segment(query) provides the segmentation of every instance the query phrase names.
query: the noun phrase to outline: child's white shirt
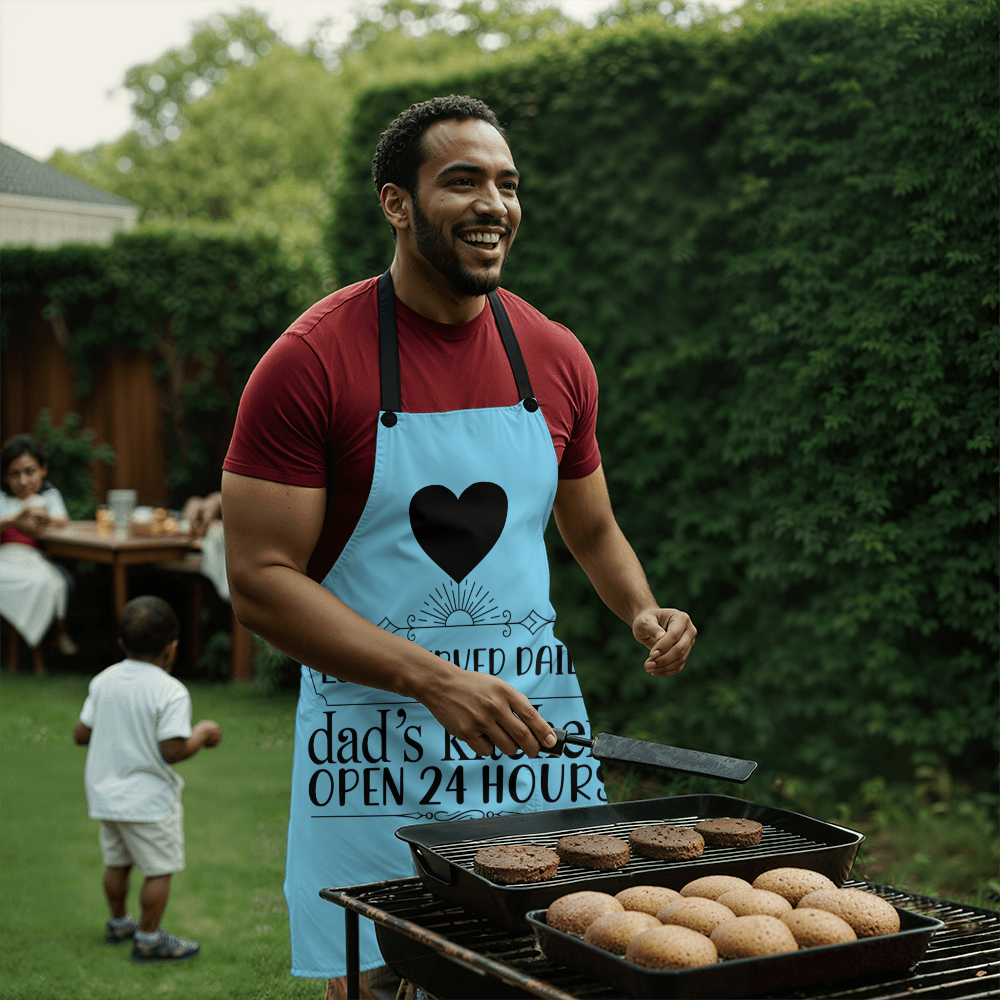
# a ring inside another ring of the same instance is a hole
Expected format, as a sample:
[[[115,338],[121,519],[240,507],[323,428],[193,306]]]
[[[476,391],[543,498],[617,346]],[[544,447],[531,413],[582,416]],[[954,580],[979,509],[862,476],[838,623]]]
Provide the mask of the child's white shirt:
[[[93,677],[79,720],[92,731],[85,767],[85,785],[90,818],[136,822],[154,822],[165,818],[176,804],[184,784],[180,775],[163,759],[159,744],[164,740],[191,737],[191,699],[186,687],[157,665],[128,658]]]

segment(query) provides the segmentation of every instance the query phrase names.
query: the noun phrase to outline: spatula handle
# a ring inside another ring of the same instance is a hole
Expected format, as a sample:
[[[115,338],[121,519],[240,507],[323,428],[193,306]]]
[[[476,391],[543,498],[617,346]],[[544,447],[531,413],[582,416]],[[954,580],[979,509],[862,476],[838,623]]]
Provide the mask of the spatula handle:
[[[585,747],[589,749],[593,749],[595,740],[576,734],[570,734],[565,730],[553,727],[553,730],[556,737],[556,743],[553,747],[544,749],[544,752],[554,755],[561,755],[565,748],[566,744],[576,745]]]

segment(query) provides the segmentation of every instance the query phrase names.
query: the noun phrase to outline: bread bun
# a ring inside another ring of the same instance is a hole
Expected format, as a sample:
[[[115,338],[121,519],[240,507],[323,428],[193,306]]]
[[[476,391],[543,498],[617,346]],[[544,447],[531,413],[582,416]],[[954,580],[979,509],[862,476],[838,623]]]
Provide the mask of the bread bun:
[[[641,885],[629,887],[617,893],[614,897],[624,906],[625,910],[644,912],[654,916],[668,903],[681,898],[680,894],[675,890],[666,887]]]
[[[859,938],[879,936],[898,932],[900,928],[900,917],[895,907],[884,899],[870,892],[851,888],[819,890],[808,894],[801,899],[797,907],[821,909],[836,914],[849,924]]]
[[[798,946],[790,929],[779,919],[765,914],[736,917],[717,926],[710,936],[718,951],[720,957],[729,959],[755,957],[797,951]]]
[[[656,917],[637,911],[628,911],[617,913],[609,913],[602,916],[589,925],[584,935],[584,941],[602,949],[617,954],[624,955],[630,942],[643,931],[661,926]]]
[[[770,891],[751,888],[735,889],[721,895],[717,901],[731,909],[736,916],[743,916],[759,914],[764,914],[780,918],[786,913],[792,910],[792,904],[782,896]]]
[[[731,919],[735,916],[729,908],[715,901],[700,897],[684,897],[666,905],[655,915],[662,924],[675,924],[687,927],[708,936],[720,924]]]
[[[858,940],[854,929],[840,917],[828,911],[803,907],[797,907],[780,918],[791,931],[800,948],[805,948],[851,942]]]
[[[836,884],[826,876],[818,872],[807,869],[792,867],[781,867],[766,871],[753,880],[753,887],[777,893],[787,899],[793,907],[797,906],[802,897],[813,891],[824,889],[837,889]]]
[[[615,897],[607,893],[592,891],[578,891],[558,898],[551,903],[546,912],[546,921],[549,926],[573,935],[582,936],[590,925],[598,918],[609,913],[624,912],[624,907]]]
[[[739,877],[728,875],[712,875],[700,877],[686,884],[679,890],[682,896],[696,896],[716,900],[724,893],[734,889],[752,887],[749,882]]]
[[[718,950],[708,937],[680,925],[661,925],[641,933],[629,943],[625,953],[626,960],[646,968],[657,969],[682,969],[714,964],[718,961]]]

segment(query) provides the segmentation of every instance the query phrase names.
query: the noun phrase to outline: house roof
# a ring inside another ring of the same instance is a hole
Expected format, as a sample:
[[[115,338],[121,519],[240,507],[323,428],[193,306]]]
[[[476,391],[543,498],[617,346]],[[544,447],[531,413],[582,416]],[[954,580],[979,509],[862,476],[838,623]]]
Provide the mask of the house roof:
[[[0,142],[0,193],[51,199],[62,201],[128,207],[137,207],[128,201],[67,174],[53,167],[38,161]]]

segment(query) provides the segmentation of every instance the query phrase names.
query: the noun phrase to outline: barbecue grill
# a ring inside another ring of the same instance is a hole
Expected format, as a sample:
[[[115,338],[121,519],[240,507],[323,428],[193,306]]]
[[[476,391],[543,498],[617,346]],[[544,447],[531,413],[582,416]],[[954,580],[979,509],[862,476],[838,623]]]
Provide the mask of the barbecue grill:
[[[542,908],[568,892],[585,889],[613,894],[630,885],[653,884],[676,889],[703,875],[726,873],[751,881],[765,870],[783,866],[804,867],[823,873],[840,886],[850,874],[863,834],[800,814],[723,795],[696,794],[459,821],[424,824],[397,829],[396,836],[409,844],[417,873],[432,892],[512,930],[525,930],[527,911]],[[763,837],[759,846],[730,848],[707,845],[701,857],[685,861],[664,861],[635,855],[624,867],[604,872],[561,864],[555,876],[539,884],[498,885],[473,872],[473,857],[482,846],[502,844],[535,844],[554,849],[560,837],[573,834],[606,834],[628,841],[630,831],[642,825],[663,823],[689,828],[712,816],[749,818],[763,824]]]
[[[555,1000],[606,1000],[623,996],[620,990],[545,958],[532,932],[513,932],[432,893],[418,877],[344,888],[323,888],[319,896],[345,908],[349,998],[359,996],[358,916],[374,920],[384,956],[397,973],[442,1000],[466,1000],[471,997],[504,999],[539,997]],[[877,893],[899,908],[941,921],[944,925],[933,934],[924,956],[914,968],[808,987],[767,992],[772,998],[837,998],[841,1000],[888,1000],[905,997],[964,998],[996,997],[1000,988],[1000,913],[955,902],[929,898],[862,881],[848,880],[844,885]],[[753,984],[748,982],[746,996],[754,995]]]

